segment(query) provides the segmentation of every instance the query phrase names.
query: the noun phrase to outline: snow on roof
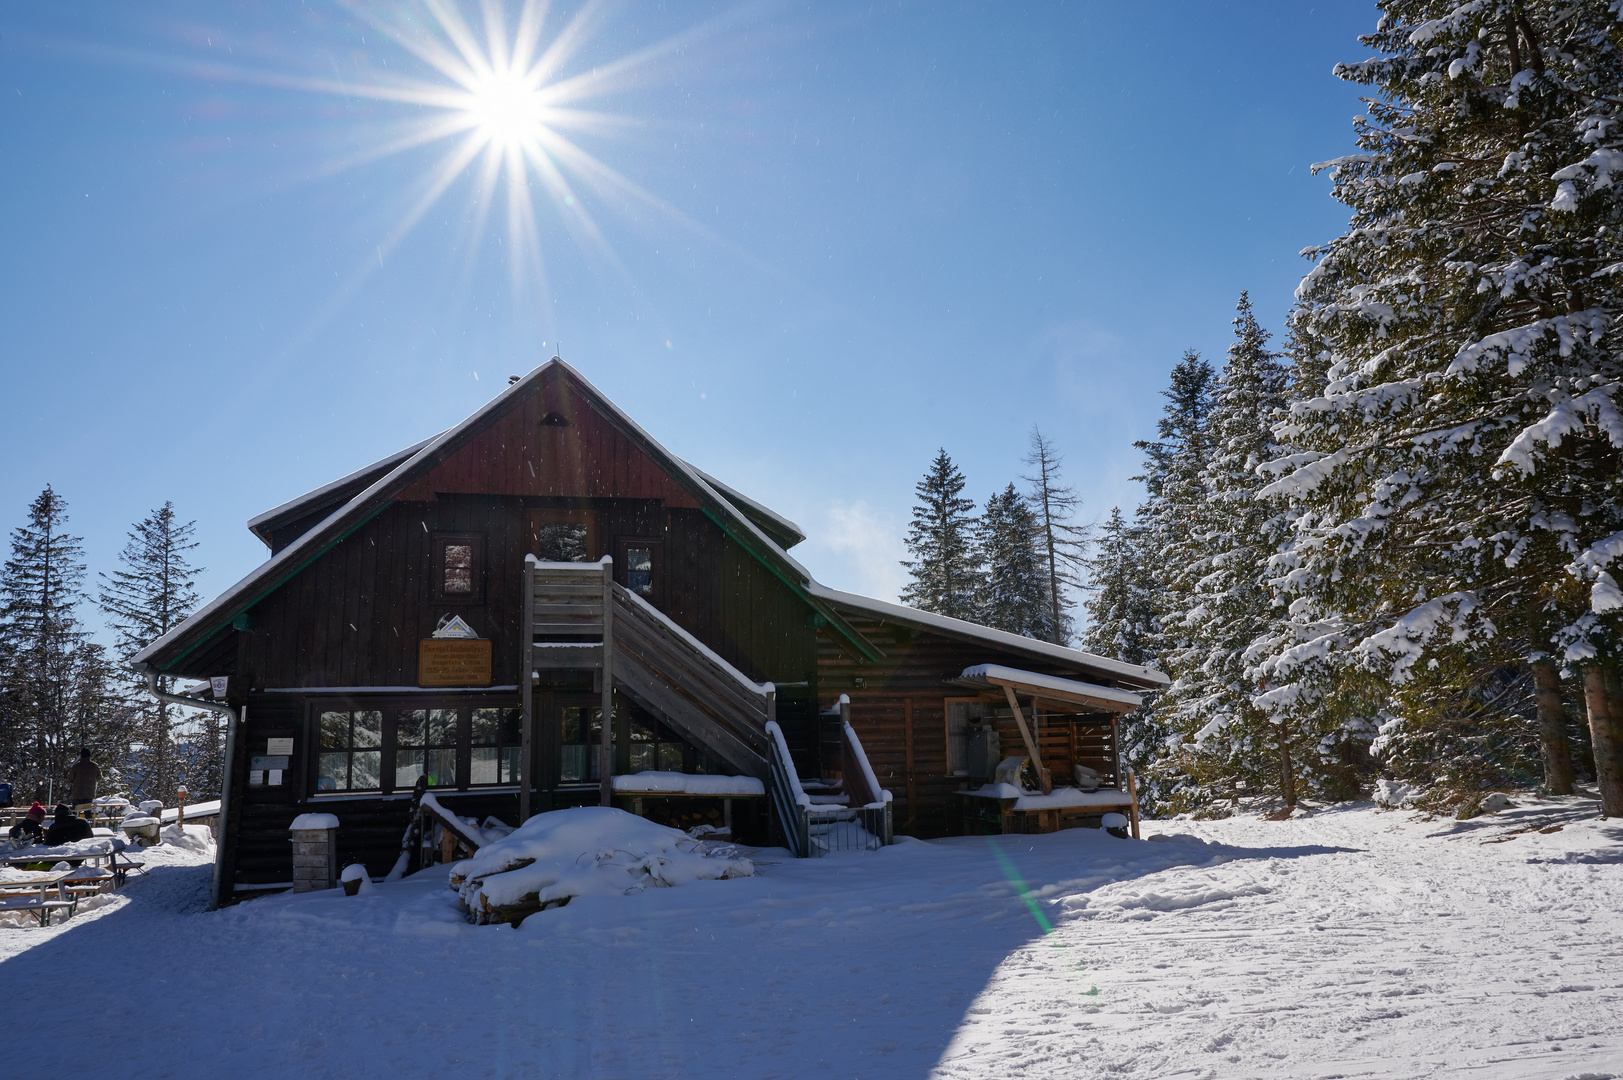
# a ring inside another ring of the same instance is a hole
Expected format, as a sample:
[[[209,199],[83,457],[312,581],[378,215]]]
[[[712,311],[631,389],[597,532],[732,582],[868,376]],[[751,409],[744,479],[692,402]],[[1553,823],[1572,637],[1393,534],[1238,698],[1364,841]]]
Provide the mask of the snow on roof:
[[[727,498],[731,502],[748,512],[752,511],[768,519],[784,532],[795,537],[790,547],[805,540],[806,536],[803,530],[794,522],[756,500],[751,498],[694,466],[689,465],[697,474]]]
[[[204,635],[190,644],[195,647],[218,627],[220,620],[244,610],[388,504],[395,491],[439,463],[438,453],[506,409],[517,396],[528,393],[541,376],[554,369],[566,373],[591,404],[643,445],[657,460],[664,459],[681,480],[729,520],[731,529],[760,549],[756,557],[783,562],[783,568],[800,577],[801,588],[811,581],[809,573],[733,503],[683,460],[672,454],[568,364],[555,356],[491,399],[462,422],[424,442],[400,452],[398,464],[209,603],[130,659],[138,669],[193,635]],[[364,468],[350,478],[368,473]]]
[[[285,502],[248,520],[247,527],[269,543],[269,539],[261,533],[261,527],[276,519],[293,517],[302,508],[319,505],[333,492],[338,491],[369,474],[386,467],[391,469],[417,453],[437,436],[432,436],[364,467]]]
[[[1120,678],[1142,682],[1152,687],[1170,685],[1170,677],[1156,669],[1135,665],[965,621],[827,587],[814,582],[808,588],[814,595],[831,602],[857,608],[895,620],[987,641],[1001,647],[1091,668]]]
[[[1013,684],[1022,688],[1049,691],[1057,694],[1116,702],[1135,708],[1142,704],[1142,697],[1136,694],[1091,683],[1051,676],[993,664],[984,664],[967,667],[959,677],[964,680],[990,682],[994,684]]]

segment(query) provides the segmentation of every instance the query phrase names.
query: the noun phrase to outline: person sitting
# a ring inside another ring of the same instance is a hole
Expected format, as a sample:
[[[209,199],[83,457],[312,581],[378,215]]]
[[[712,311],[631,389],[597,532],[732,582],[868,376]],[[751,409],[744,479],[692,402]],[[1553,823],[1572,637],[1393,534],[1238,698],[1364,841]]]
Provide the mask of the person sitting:
[[[59,804],[56,808],[54,821],[45,831],[44,838],[46,843],[53,846],[90,838],[93,834],[93,829],[89,822],[74,815],[71,809],[65,804]]]
[[[44,832],[45,808],[36,800],[29,809],[23,819],[15,824],[9,831],[9,836],[12,840],[33,843],[41,842]]]

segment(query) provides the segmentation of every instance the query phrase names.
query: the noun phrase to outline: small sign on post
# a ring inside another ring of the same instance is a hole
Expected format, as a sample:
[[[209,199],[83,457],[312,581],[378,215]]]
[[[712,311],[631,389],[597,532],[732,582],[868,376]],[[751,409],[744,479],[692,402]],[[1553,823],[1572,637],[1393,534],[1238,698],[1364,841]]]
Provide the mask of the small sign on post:
[[[210,678],[210,684],[213,698],[217,700],[226,698],[229,679],[229,676],[216,676]]]

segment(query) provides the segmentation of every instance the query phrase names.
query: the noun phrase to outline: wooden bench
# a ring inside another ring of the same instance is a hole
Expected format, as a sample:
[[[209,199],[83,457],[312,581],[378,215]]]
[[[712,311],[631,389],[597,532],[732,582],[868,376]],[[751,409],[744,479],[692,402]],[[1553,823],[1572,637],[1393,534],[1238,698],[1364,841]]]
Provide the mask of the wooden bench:
[[[122,887],[127,879],[128,873],[132,870],[142,875],[146,873],[143,860],[133,859],[116,852],[112,855],[111,868],[115,887]]]
[[[41,927],[49,927],[53,912],[65,910],[71,917],[76,907],[76,901],[43,899],[37,891],[26,894],[0,895],[0,913],[23,911],[34,915]]]

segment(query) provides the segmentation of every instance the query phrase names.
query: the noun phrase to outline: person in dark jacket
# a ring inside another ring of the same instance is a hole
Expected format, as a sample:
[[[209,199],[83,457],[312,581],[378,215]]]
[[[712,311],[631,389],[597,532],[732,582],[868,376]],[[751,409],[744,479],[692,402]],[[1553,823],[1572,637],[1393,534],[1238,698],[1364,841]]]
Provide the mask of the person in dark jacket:
[[[99,767],[91,758],[91,750],[87,747],[82,747],[78,761],[68,771],[70,791],[67,801],[74,808],[93,803],[101,771]]]
[[[9,830],[9,835],[12,840],[36,843],[43,841],[45,809],[39,802],[35,801],[27,812],[26,816]]]
[[[90,838],[93,834],[92,827],[88,821],[75,816],[70,808],[64,804],[59,804],[56,808],[54,821],[45,831],[44,838],[46,843],[53,846]]]

